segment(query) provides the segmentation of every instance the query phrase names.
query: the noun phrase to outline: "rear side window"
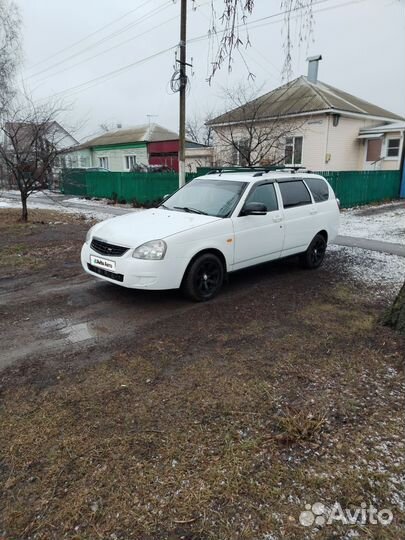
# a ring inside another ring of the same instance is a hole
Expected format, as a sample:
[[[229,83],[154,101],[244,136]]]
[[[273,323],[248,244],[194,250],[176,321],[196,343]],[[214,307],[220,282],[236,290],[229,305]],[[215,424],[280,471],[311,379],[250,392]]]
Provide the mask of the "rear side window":
[[[278,206],[277,199],[274,186],[273,184],[264,184],[253,188],[251,192],[248,196],[246,200],[247,203],[253,202],[257,202],[262,203],[266,206],[268,212],[278,210]]]
[[[309,192],[302,180],[293,181],[285,182],[280,182],[279,186],[282,196],[284,208],[289,208],[308,204],[312,203],[311,197]]]
[[[313,196],[315,202],[321,202],[325,201],[329,199],[329,190],[328,186],[324,180],[320,178],[306,178],[305,181],[311,192]]]

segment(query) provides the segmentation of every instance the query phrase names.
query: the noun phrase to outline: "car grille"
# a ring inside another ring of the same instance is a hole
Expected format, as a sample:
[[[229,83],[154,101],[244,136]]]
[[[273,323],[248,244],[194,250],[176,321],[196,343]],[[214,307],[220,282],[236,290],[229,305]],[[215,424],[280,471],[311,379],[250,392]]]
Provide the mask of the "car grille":
[[[126,252],[127,252],[129,248],[110,244],[99,239],[93,238],[91,244],[91,248],[98,253],[103,255],[114,256],[122,256]]]
[[[124,278],[125,277],[121,274],[114,273],[94,266],[88,263],[88,268],[90,271],[105,277],[107,277],[111,279],[116,281],[123,282]]]

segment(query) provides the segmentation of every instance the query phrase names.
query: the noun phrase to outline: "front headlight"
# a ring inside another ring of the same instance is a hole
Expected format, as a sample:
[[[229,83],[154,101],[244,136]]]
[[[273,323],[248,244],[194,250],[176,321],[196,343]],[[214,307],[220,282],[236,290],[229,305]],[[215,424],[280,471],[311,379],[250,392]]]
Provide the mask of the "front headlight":
[[[166,243],[162,240],[154,240],[145,243],[135,249],[132,256],[139,259],[156,260],[160,260],[164,258],[166,251],[167,247]]]
[[[84,241],[88,244],[90,243],[92,236],[92,232],[94,228],[94,226],[90,228],[86,235],[86,240]]]

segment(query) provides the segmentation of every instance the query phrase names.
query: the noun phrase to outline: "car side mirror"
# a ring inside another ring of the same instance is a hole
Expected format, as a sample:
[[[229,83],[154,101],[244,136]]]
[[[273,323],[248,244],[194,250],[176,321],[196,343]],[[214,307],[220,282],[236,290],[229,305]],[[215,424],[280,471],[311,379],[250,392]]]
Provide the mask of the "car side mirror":
[[[258,202],[249,202],[244,205],[242,209],[241,214],[242,216],[251,215],[266,215],[267,213],[267,208],[265,204]]]

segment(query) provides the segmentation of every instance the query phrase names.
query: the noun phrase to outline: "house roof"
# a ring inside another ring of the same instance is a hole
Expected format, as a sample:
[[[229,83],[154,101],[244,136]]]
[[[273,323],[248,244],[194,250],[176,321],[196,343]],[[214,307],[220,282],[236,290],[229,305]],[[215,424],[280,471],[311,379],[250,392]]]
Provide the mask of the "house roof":
[[[405,120],[400,116],[322,82],[312,83],[304,75],[296,79],[269,92],[243,105],[210,120],[207,124],[212,126],[255,119],[275,118],[300,114],[310,114],[316,112],[325,112],[329,111],[376,117],[389,120]]]
[[[44,139],[60,148],[67,146],[67,143],[72,144],[78,144],[78,141],[64,128],[57,121],[45,122],[28,122],[10,121],[5,123],[5,131],[8,136],[13,137],[17,145],[30,146],[35,140]],[[70,140],[66,140],[68,137]]]
[[[380,125],[370,128],[363,128],[359,130],[359,135],[368,134],[391,132],[398,132],[405,131],[405,121],[401,121],[403,122],[397,122],[386,124]]]
[[[126,129],[119,129],[107,132],[100,136],[84,142],[79,146],[82,148],[129,143],[144,142],[151,142],[175,140],[179,138],[178,134],[167,129],[155,123],[145,124]]]

